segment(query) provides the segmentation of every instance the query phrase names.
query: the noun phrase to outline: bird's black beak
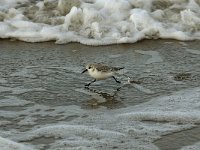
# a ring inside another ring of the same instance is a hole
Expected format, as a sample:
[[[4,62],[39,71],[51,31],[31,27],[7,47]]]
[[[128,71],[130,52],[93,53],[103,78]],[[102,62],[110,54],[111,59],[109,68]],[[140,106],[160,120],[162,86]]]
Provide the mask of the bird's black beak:
[[[86,68],[83,72],[82,70],[82,74],[86,72],[87,70]]]

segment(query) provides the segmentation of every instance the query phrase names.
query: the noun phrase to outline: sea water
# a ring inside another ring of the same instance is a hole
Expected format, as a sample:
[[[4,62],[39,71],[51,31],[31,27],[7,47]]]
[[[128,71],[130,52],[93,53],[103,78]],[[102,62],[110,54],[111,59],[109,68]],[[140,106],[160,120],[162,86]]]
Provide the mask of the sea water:
[[[200,0],[120,0],[34,0],[0,0],[0,38],[10,38],[30,42],[55,41],[60,44],[72,42],[78,42],[89,45],[104,45],[120,43],[133,43],[143,39],[173,39],[185,41],[191,40],[200,39]]]
[[[50,43],[32,44],[15,41],[15,39],[30,42],[54,41],[59,44],[77,42],[88,45],[105,45],[123,43],[134,43],[143,39],[174,39],[184,41],[200,40],[200,0],[194,0],[79,0],[0,0],[0,38],[11,38],[13,42],[0,41],[1,48],[0,61],[0,150],[33,150],[38,149],[61,150],[86,149],[84,150],[105,149],[155,150],[159,148],[153,143],[163,136],[192,128],[200,124],[200,93],[199,46],[198,42],[191,44],[183,42],[165,41],[148,42],[137,45],[122,45],[107,47],[89,47],[82,45],[57,45]],[[85,89],[83,85],[91,81],[88,76],[80,74],[85,64],[92,62],[102,62],[116,66],[126,67],[118,77],[122,82],[122,87],[118,90],[119,86],[110,80],[97,82],[89,89]],[[199,150],[199,140],[198,138],[188,145],[187,141],[180,146],[184,150],[192,149]],[[127,82],[127,78],[122,75],[128,75],[131,79],[141,81],[141,84],[132,84]],[[178,78],[176,74],[186,73],[186,78]]]
[[[157,150],[159,145],[153,143],[162,138],[169,147],[177,144],[176,141],[186,141],[178,143],[178,147],[184,150],[199,148],[199,130],[196,131],[194,127],[199,128],[200,118],[200,92],[199,47],[198,41],[187,43],[180,43],[176,41],[156,41],[155,45],[153,41],[146,41],[134,44],[93,47],[78,44],[56,45],[52,42],[48,42],[37,44],[27,43],[16,41],[1,40],[0,71],[0,150],[34,150],[38,149],[57,150],[72,150],[83,149],[87,150],[104,149]],[[126,68],[121,73],[116,76],[122,83],[118,84],[113,79],[109,79],[92,84],[90,89],[85,89],[84,85],[92,80],[87,74],[81,74],[85,64],[93,61],[106,63],[115,66],[122,66]],[[190,133],[195,132],[198,137],[189,136],[189,139],[183,135],[171,142],[165,141],[163,136],[171,134],[172,139],[177,137],[172,134],[184,132],[182,131],[186,130]],[[131,80],[140,81],[138,84],[126,82],[129,76]]]

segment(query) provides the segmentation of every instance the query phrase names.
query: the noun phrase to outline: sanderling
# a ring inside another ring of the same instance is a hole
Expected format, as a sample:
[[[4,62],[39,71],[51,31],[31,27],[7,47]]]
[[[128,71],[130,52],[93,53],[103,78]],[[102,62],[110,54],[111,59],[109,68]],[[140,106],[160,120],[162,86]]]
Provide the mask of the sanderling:
[[[122,67],[109,67],[105,65],[99,64],[91,64],[87,65],[85,70],[81,73],[87,72],[85,71],[88,71],[89,75],[95,79],[89,83],[84,86],[89,87],[91,83],[93,83],[98,80],[103,80],[108,78],[111,77],[118,83],[122,83],[121,82],[117,80],[114,76],[115,73],[120,70],[124,68]]]

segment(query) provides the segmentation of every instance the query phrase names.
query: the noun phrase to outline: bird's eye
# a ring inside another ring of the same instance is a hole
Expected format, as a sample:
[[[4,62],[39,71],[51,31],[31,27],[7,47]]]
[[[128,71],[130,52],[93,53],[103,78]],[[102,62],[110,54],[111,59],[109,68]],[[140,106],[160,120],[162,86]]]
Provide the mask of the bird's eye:
[[[90,67],[87,69],[91,69],[91,65]]]

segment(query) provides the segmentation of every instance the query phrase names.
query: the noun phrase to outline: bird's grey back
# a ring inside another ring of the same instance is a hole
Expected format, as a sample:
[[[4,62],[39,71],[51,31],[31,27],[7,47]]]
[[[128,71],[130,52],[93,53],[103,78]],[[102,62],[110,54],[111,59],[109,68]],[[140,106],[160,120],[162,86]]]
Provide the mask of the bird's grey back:
[[[99,71],[104,72],[114,71],[118,71],[124,68],[125,67],[111,67],[104,65],[99,64],[95,64],[95,68]]]

